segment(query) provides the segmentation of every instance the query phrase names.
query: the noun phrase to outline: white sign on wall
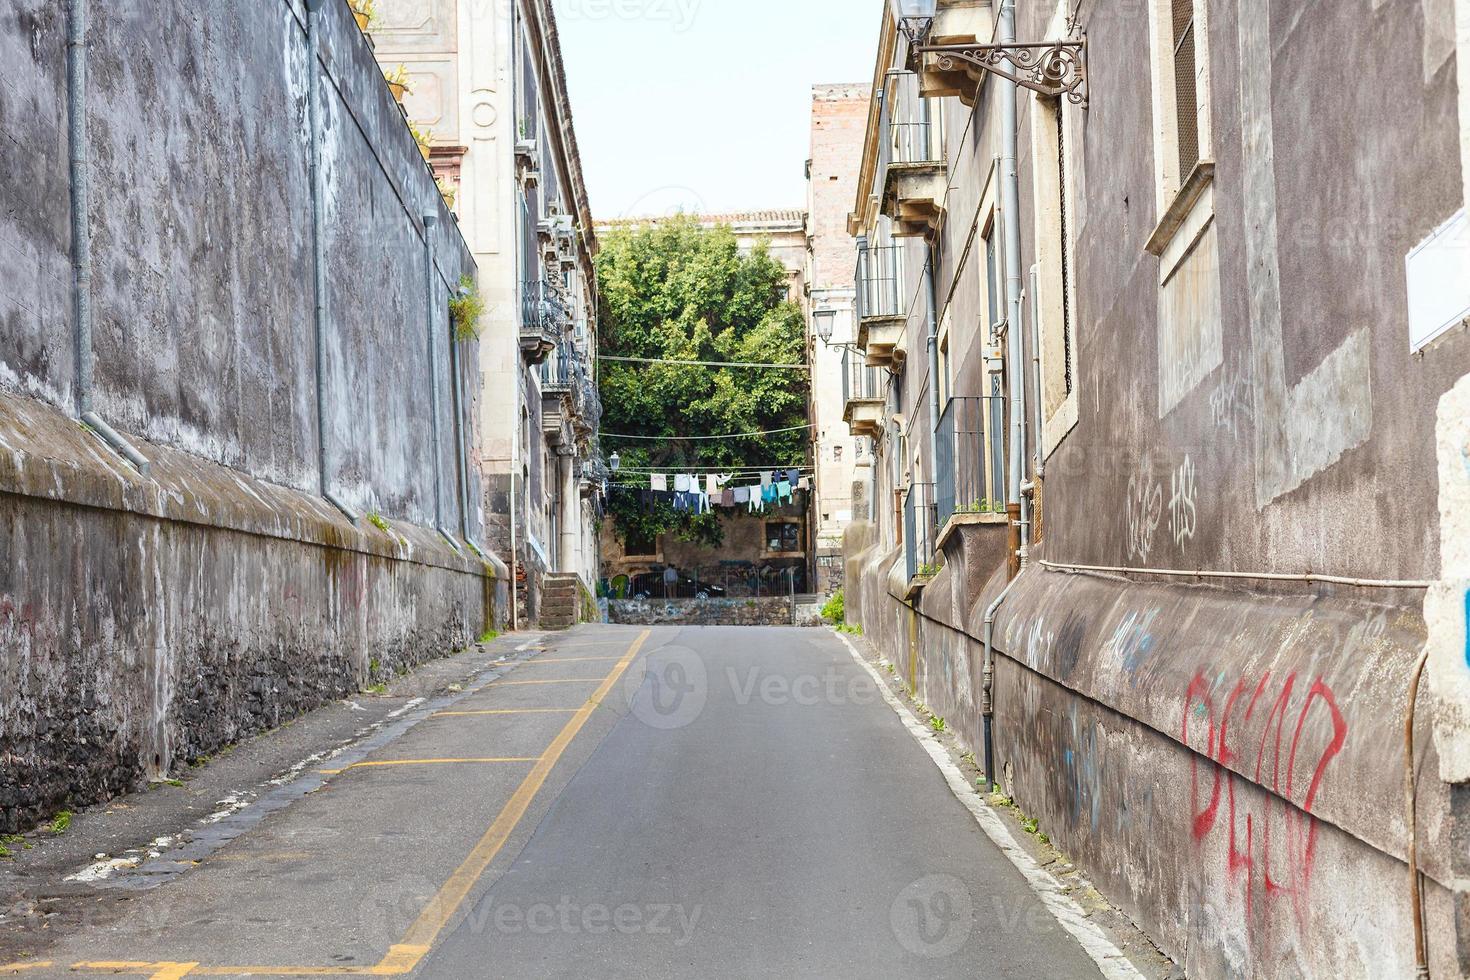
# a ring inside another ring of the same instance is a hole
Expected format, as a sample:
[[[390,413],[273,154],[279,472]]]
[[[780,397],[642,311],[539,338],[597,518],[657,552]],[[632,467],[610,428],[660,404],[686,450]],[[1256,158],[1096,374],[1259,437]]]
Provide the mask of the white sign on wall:
[[[1463,322],[1470,313],[1470,222],[1463,208],[1407,254],[1406,261],[1410,344],[1411,352],[1417,352],[1438,336]]]

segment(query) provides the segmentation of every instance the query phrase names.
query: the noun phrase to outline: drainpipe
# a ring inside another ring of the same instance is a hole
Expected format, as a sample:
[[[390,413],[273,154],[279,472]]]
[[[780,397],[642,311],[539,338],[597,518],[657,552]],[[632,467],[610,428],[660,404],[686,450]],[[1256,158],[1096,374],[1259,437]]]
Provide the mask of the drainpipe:
[[[1419,686],[1429,655],[1427,649],[1419,658],[1411,674],[1404,725],[1405,759],[1405,771],[1404,784],[1408,845],[1407,851],[1411,906],[1415,946],[1415,980],[1426,980],[1430,977],[1427,954],[1427,946],[1423,915],[1418,856],[1416,797],[1414,766],[1415,741],[1414,727]]]
[[[474,500],[470,477],[470,463],[464,430],[464,415],[466,403],[460,358],[460,340],[452,338],[449,346],[452,377],[451,391],[454,411],[453,428],[459,477],[459,486],[462,538],[477,552],[481,551],[473,540],[471,514],[471,506]]]
[[[1032,481],[1022,487],[1030,493],[1032,523],[1040,524],[1044,517],[1036,515],[1041,497],[1044,472],[1042,381],[1040,352],[1041,348],[1039,304],[1039,270],[1037,264],[1030,268],[1029,283],[1029,294],[1032,311],[1030,331],[1032,346],[1033,388],[1035,394],[1033,468]]]
[[[1010,470],[1007,489],[1007,511],[1013,525],[1011,539],[1017,550],[1011,568],[1016,571],[1028,564],[1029,508],[1021,493],[1022,473],[1025,461],[1026,409],[1024,354],[1020,325],[1022,321],[1022,290],[1019,207],[1017,88],[1015,82],[996,75],[1002,115],[1001,187],[1005,257],[1007,325],[1007,412],[1012,432],[1010,451]],[[1014,45],[1016,37],[1014,0],[1002,0],[998,24],[998,44]]]
[[[93,346],[91,294],[92,268],[90,224],[90,184],[89,141],[86,114],[87,72],[87,35],[89,20],[89,0],[70,0],[67,42],[67,77],[69,168],[73,254],[75,396],[77,417],[114,450],[146,477],[150,462],[93,410],[95,355]]]
[[[78,417],[83,417],[92,410],[92,395],[95,357],[92,342],[91,293],[92,266],[89,218],[90,177],[86,112],[88,0],[70,0],[67,46],[68,60],[68,106],[74,285],[76,400]]]
[[[308,53],[307,79],[312,225],[316,407],[318,438],[318,471],[320,495],[335,506],[354,524],[360,516],[329,489],[327,453],[326,361],[327,299],[324,213],[324,170],[322,160],[322,111],[320,95],[320,11],[324,0],[306,0]]]
[[[436,530],[446,538],[450,537],[444,529],[443,516],[443,493],[440,418],[440,395],[437,371],[437,353],[434,293],[433,285],[434,263],[432,230],[437,221],[437,215],[425,213],[422,217],[425,231],[424,240],[426,304],[427,357],[431,414],[431,433],[434,485],[434,517]]]
[[[923,288],[927,304],[926,324],[927,330],[926,342],[930,380],[929,389],[929,401],[930,417],[927,436],[931,482],[936,485],[931,491],[931,505],[934,492],[937,487],[937,429],[939,422],[940,403],[939,390],[939,368],[937,344],[937,326],[936,291],[933,268],[936,250],[932,242],[927,242],[926,247],[926,257],[923,270]]]
[[[986,610],[983,622],[983,660],[982,699],[984,766],[990,792],[995,792],[997,788],[993,738],[994,701],[993,694],[994,666],[993,633],[995,619],[999,609],[1018,580],[1013,578]]]

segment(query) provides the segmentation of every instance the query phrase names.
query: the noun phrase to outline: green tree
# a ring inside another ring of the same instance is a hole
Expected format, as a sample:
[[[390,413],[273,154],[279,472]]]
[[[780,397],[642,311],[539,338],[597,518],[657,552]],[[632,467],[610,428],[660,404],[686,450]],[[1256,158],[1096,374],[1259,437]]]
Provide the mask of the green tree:
[[[762,244],[743,256],[728,225],[705,230],[693,217],[682,216],[655,224],[617,228],[602,235],[598,260],[601,353],[635,358],[803,364],[805,331],[800,307],[789,300],[787,272]],[[631,439],[603,436],[604,451],[620,453],[624,483],[647,485],[645,469],[724,471],[767,465],[798,466],[806,462],[810,435],[807,424],[808,375],[802,371],[602,361],[599,369],[604,432],[653,438]],[[614,492],[608,508],[617,531],[625,540],[630,532],[649,537],[665,532],[715,547],[723,538],[717,515],[678,512],[665,503],[646,510],[633,492]],[[788,428],[794,431],[758,436],[712,440],[690,437]]]

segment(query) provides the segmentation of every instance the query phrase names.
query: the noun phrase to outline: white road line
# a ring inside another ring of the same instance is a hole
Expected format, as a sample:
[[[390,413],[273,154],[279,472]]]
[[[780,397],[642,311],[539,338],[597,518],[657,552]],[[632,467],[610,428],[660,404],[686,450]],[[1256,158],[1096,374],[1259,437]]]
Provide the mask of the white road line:
[[[944,777],[953,794],[972,815],[982,830],[1022,874],[1045,907],[1079,944],[1108,980],[1144,980],[1143,976],[1101,929],[1064,890],[1060,882],[1040,866],[1033,856],[1019,845],[1001,818],[978,795],[935,737],[892,692],[883,678],[847,637],[834,631],[856,662],[870,674],[884,699],[898,715],[910,733],[924,748]]]

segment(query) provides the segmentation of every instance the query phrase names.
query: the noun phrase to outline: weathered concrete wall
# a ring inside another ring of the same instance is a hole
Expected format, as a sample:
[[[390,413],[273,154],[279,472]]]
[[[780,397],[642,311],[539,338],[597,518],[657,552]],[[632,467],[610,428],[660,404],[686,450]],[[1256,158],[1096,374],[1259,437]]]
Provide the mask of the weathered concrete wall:
[[[1142,585],[1029,569],[1000,609],[996,628],[995,739],[997,773],[1004,790],[1193,976],[1397,976],[1412,972],[1413,932],[1409,915],[1403,794],[1405,678],[1425,641],[1424,620],[1400,608],[1329,591],[1308,599],[1193,586]],[[983,751],[981,622],[1004,577],[955,589],[964,562],[952,560],[924,590],[915,606],[903,602],[902,553],[866,545],[864,533],[849,538],[847,613],[914,691],[978,757]],[[1419,850],[1435,975],[1461,975],[1455,944],[1453,806],[1449,787],[1437,780],[1430,712],[1418,715]],[[1372,923],[1363,921],[1364,902],[1372,902]]]
[[[670,624],[693,625],[766,626],[817,625],[817,621],[801,615],[798,607],[797,623],[793,623],[793,603],[789,598],[766,597],[733,599],[609,600],[609,622],[628,625],[665,625]]]
[[[431,526],[479,535],[479,483],[472,464],[468,494],[458,492],[461,445],[478,458],[476,345],[458,345],[462,405],[454,394],[447,301],[462,275],[475,273],[469,254],[345,4],[323,4],[319,58],[309,51],[301,0],[202,6],[177,0],[118,7],[92,3],[85,110],[89,133],[95,409],[153,462],[143,478],[72,420],[77,394],[67,103],[65,3],[7,0],[0,4],[0,50],[8,69],[0,100],[0,163],[11,176],[0,188],[0,540],[0,827],[11,828],[69,803],[86,804],[356,688],[373,676],[461,646],[504,610],[504,572],[451,549]],[[321,91],[327,299],[324,375],[326,483],[342,500],[391,526],[351,525],[319,497],[308,86]],[[439,378],[442,503],[436,514],[430,379]],[[455,411],[466,421],[456,443]]]

